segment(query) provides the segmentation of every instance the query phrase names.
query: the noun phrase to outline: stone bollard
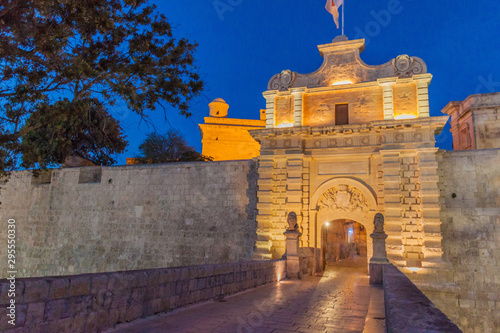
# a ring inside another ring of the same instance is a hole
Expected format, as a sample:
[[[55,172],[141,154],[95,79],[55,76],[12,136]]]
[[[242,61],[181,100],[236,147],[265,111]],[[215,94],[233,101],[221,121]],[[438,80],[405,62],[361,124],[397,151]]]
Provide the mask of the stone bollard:
[[[383,266],[389,264],[386,253],[385,242],[386,238],[388,237],[384,230],[384,216],[380,213],[375,214],[374,222],[375,230],[370,236],[373,241],[373,256],[370,260],[369,267],[370,280],[370,284],[383,284]]]
[[[298,230],[297,218],[296,213],[292,212],[288,215],[288,219],[287,219],[289,226],[287,230],[284,234],[286,238],[286,267],[287,277],[290,279],[295,279],[300,278],[300,269],[299,246],[299,239],[302,234]]]

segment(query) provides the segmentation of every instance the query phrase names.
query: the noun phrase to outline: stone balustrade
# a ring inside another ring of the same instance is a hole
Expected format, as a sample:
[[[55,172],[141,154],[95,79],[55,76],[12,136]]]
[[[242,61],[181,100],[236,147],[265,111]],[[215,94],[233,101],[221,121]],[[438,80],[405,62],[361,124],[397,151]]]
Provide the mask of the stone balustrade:
[[[271,261],[258,261],[171,268],[90,274],[71,276],[16,279],[15,284],[16,288],[16,325],[12,326],[6,321],[9,301],[8,294],[10,284],[8,280],[0,280],[1,293],[0,298],[0,331],[31,332],[99,332],[118,324],[197,303],[216,299],[285,278],[285,260],[273,260]]]

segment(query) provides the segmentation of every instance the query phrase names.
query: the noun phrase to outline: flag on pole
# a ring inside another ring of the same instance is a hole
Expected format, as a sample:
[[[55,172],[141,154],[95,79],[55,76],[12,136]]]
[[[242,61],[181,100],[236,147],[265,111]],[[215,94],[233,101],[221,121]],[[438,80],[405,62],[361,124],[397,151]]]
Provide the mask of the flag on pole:
[[[325,7],[327,11],[333,15],[333,18],[337,27],[338,30],[339,26],[339,9],[341,5],[343,5],[344,0],[327,0],[326,5]]]

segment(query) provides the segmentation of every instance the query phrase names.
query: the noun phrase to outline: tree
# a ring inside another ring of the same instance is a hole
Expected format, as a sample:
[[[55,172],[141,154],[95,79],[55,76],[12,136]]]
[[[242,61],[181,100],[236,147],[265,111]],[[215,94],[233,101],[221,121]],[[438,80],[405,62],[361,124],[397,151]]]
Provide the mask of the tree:
[[[193,147],[189,146],[182,134],[175,130],[170,129],[166,135],[159,134],[155,132],[148,134],[145,140],[139,147],[139,149],[141,156],[137,157],[137,161],[141,163],[167,163],[176,162],[199,161],[212,161],[213,158],[203,155],[195,151]]]
[[[188,109],[190,100],[201,92],[203,84],[193,64],[193,54],[197,45],[184,39],[176,40],[173,36],[172,29],[164,15],[156,14],[154,5],[149,5],[146,0],[5,0],[0,3],[0,122],[0,172],[16,166],[16,156],[22,156],[22,167],[42,167],[61,164],[68,155],[77,155],[98,164],[108,165],[114,162],[113,155],[124,150],[126,142],[118,121],[111,116],[110,108],[127,107],[147,122],[149,113],[159,108],[165,113],[169,107],[176,108],[181,115],[190,116]]]

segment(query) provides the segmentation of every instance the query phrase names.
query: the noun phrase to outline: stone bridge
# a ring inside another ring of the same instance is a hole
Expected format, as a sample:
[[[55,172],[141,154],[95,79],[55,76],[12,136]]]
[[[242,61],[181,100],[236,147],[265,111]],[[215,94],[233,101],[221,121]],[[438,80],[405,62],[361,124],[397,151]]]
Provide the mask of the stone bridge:
[[[47,278],[27,278],[1,281],[1,318],[14,314],[15,326],[5,320],[0,323],[2,332],[129,332],[153,333],[158,332],[339,332],[416,332],[424,331],[461,332],[405,275],[385,259],[385,239],[383,229],[383,217],[377,216],[372,236],[374,245],[368,273],[366,256],[352,254],[343,260],[325,263],[325,268],[320,274],[302,275],[302,263],[297,263],[300,232],[295,231],[293,218],[287,233],[287,250],[285,259],[109,273],[88,274]],[[8,293],[13,287],[16,291],[14,312],[8,309]]]

